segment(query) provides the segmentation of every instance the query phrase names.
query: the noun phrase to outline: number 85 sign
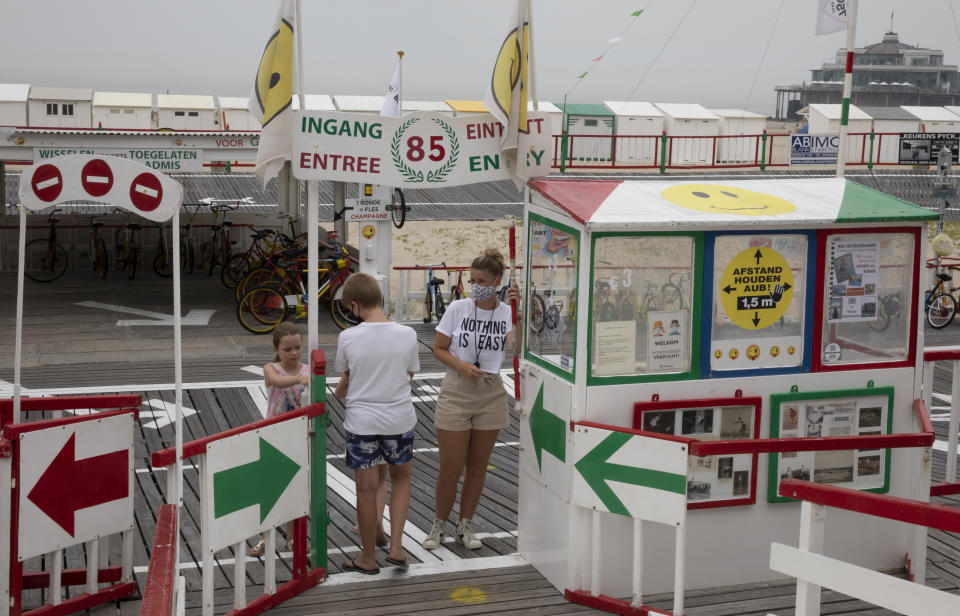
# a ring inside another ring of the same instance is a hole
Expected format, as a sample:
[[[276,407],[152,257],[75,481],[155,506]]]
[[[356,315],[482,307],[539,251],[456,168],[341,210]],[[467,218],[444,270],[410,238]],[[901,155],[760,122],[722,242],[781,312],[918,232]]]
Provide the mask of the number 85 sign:
[[[295,177],[302,180],[335,180],[401,186],[430,187],[451,186],[511,178],[511,162],[500,154],[503,126],[488,114],[455,118],[429,113],[408,114],[400,118],[330,112],[302,111],[295,116],[292,162]],[[532,112],[529,117],[526,134],[521,132],[517,158],[520,174],[526,177],[541,177],[549,174],[551,138],[549,121],[546,114]]]

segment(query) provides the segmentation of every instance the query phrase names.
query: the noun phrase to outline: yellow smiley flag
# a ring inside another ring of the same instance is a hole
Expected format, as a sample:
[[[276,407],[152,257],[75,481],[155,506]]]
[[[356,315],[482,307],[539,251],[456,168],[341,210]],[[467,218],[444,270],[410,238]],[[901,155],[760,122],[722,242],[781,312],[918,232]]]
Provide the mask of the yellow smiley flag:
[[[295,0],[281,0],[275,24],[271,30],[258,67],[248,105],[248,109],[262,125],[256,163],[256,175],[264,185],[277,174],[292,149],[291,137],[293,84],[297,81],[295,54],[296,9]]]
[[[526,183],[525,165],[518,165],[519,135],[528,133],[527,121],[528,103],[528,86],[532,73],[529,60],[530,54],[530,0],[516,0],[516,5],[511,17],[506,36],[502,40],[494,64],[484,101],[485,106],[505,128],[500,148],[502,157],[506,159],[508,167],[513,170],[513,178],[519,189]]]

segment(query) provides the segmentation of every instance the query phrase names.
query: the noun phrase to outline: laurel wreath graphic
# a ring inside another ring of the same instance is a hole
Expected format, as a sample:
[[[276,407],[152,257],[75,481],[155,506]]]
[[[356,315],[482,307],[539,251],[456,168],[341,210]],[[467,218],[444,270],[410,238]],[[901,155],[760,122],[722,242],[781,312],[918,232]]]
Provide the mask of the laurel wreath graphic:
[[[424,177],[422,172],[413,169],[406,164],[402,159],[400,153],[400,146],[403,134],[410,126],[416,122],[419,118],[414,117],[402,123],[393,136],[391,143],[391,153],[393,162],[396,168],[405,179],[410,182],[423,182]]]
[[[441,183],[445,181],[446,177],[455,166],[459,155],[459,143],[455,130],[442,120],[438,118],[432,118],[434,122],[442,128],[450,140],[450,153],[445,162],[439,169],[428,172],[426,178],[428,182]]]

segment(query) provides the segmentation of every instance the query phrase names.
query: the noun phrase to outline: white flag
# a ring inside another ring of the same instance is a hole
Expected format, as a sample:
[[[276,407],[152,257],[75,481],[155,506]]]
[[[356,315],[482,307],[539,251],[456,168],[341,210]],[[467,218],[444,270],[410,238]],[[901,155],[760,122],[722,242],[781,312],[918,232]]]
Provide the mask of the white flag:
[[[829,34],[847,29],[848,15],[848,0],[816,0],[819,4],[815,35]]]
[[[532,70],[529,64],[529,28],[531,13],[529,0],[516,0],[516,5],[505,36],[498,51],[484,100],[485,106],[505,128],[501,148],[501,155],[513,171],[514,181],[519,189],[526,184],[526,160],[518,160],[520,133],[527,134],[528,86]]]
[[[248,106],[249,110],[261,123],[262,127],[256,161],[256,175],[264,185],[277,174],[292,150],[292,104],[293,86],[297,81],[297,69],[295,58],[296,40],[296,17],[295,0],[281,0],[275,24],[271,31],[259,64]]]
[[[380,116],[395,117],[401,117],[401,112],[400,104],[401,98],[401,62],[399,58],[380,112]]]

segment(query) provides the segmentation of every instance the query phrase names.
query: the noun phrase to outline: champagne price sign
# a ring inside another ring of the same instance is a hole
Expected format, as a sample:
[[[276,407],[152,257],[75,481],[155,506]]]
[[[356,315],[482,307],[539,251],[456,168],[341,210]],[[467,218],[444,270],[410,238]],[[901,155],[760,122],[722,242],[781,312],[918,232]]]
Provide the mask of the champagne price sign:
[[[778,252],[768,247],[751,247],[737,254],[726,267],[720,282],[721,303],[729,318],[739,327],[749,330],[763,329],[777,322],[787,310],[793,298],[794,284],[792,272],[786,259]]]

